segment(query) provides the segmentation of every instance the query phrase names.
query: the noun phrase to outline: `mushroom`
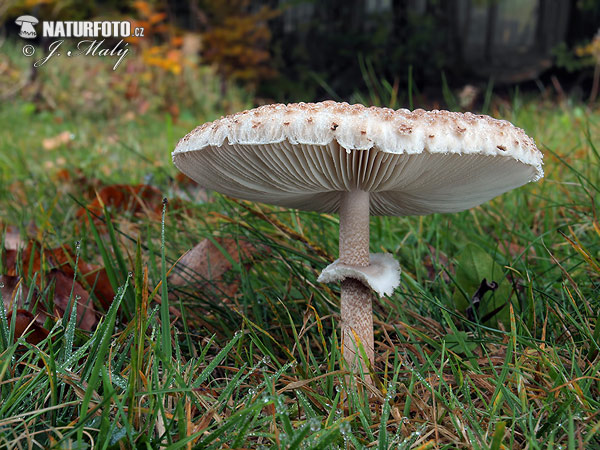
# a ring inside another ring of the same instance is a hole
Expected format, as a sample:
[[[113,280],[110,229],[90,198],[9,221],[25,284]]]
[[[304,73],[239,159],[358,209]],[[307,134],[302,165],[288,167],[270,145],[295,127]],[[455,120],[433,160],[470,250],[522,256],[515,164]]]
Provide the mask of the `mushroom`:
[[[28,15],[24,15],[19,17],[15,20],[15,24],[21,27],[19,34],[20,37],[27,39],[32,39],[36,37],[37,33],[33,25],[40,23],[38,19],[32,16]]]
[[[342,352],[349,367],[355,372],[367,370],[367,363],[358,351],[359,342],[370,363],[374,362],[374,347],[372,309],[372,291],[389,296],[400,283],[399,264],[388,254],[369,253],[369,215],[401,216],[456,212],[471,208],[507,191],[543,177],[542,156],[532,140],[523,131],[508,122],[481,115],[443,111],[399,110],[325,101],[313,104],[268,105],[228,116],[200,126],[181,139],[173,153],[174,164],[184,173],[203,186],[233,197],[298,209],[339,214],[339,259],[324,269],[318,279],[322,282],[341,282],[341,304]]]

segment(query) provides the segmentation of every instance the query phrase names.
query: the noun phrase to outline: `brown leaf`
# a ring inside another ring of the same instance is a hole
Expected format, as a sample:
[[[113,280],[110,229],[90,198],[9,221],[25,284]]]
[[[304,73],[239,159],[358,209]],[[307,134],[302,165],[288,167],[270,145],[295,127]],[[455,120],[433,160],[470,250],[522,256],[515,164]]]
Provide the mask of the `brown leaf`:
[[[25,271],[29,271],[31,267],[31,273],[40,272],[42,265],[42,256],[47,266],[54,267],[60,266],[67,263],[68,259],[65,253],[71,251],[67,245],[64,249],[60,247],[53,249],[41,249],[40,243],[30,240],[26,248],[21,251],[21,256],[22,266]],[[8,275],[17,276],[17,260],[18,252],[15,250],[6,250],[3,264]],[[74,262],[76,257],[71,256]]]
[[[77,217],[82,217],[87,219],[87,214],[86,210],[89,210],[95,222],[97,217],[102,217],[104,206],[120,211],[129,211],[133,213],[158,214],[159,218],[162,210],[162,193],[157,189],[151,186],[142,184],[136,185],[123,185],[117,184],[102,188],[97,194],[95,199],[88,204],[86,208],[80,208],[77,212]]]
[[[16,309],[34,309],[35,305],[36,319],[39,325],[43,325],[47,315],[41,304],[35,304],[39,296],[36,290],[32,295],[32,305],[26,305],[26,302],[30,293],[30,288],[23,282],[21,277],[4,275],[0,275],[0,293],[2,297],[4,305],[6,311],[10,311]]]
[[[80,257],[78,263],[78,276],[81,276],[83,284],[91,290],[96,297],[103,308],[108,309],[113,301],[115,294],[106,272],[103,267],[87,263]],[[43,256],[46,263],[46,267],[52,267],[59,270],[71,280],[75,277],[75,271],[72,266],[77,259],[75,254],[69,245],[53,249],[43,249]],[[32,269],[32,273],[40,272],[42,265],[42,253],[38,244],[30,241],[28,245],[22,252],[21,256],[22,266],[25,270],[29,270],[30,264]],[[7,250],[4,255],[3,266],[8,276],[17,276],[17,250]],[[89,294],[79,282],[76,284],[82,288],[86,294],[86,299]],[[40,279],[38,276],[37,281],[39,287]],[[81,319],[81,315],[77,316]]]
[[[34,250],[32,241],[30,241],[25,249],[21,250],[21,258],[22,266],[27,272],[31,266],[32,273],[40,272],[41,264],[39,246]],[[19,252],[16,250],[6,250],[4,253],[3,266],[7,275],[12,276],[17,276],[17,261]],[[33,254],[33,260],[32,257],[32,252]]]
[[[63,272],[57,269],[52,269],[46,278],[49,282],[54,281],[54,307],[57,316],[62,317],[65,313],[70,315],[70,307],[68,312],[65,311],[69,306],[69,300],[77,302],[77,326],[82,329],[90,331],[94,328],[97,323],[95,309],[87,291],[77,282]]]
[[[29,289],[24,283],[20,282],[21,278],[16,276],[0,275],[0,293],[2,297],[5,309],[7,311],[16,308],[24,308],[25,302],[29,294]]]
[[[179,172],[175,175],[174,180],[178,186],[198,186],[198,183],[183,173]]]
[[[105,269],[101,266],[87,263],[80,257],[78,261],[78,274],[82,276],[84,280],[97,298],[103,308],[108,309],[112,303],[115,294]],[[56,263],[65,274],[71,278],[75,277],[75,272],[71,264],[76,261],[76,256],[69,245],[52,250],[54,259]]]
[[[49,172],[49,176],[56,186],[57,192],[66,194],[71,193],[83,196],[85,198],[90,198],[94,197],[97,188],[100,182],[97,178],[89,177],[79,168],[71,169],[62,168],[57,170]]]
[[[49,332],[45,329],[36,321],[36,317],[29,311],[22,309],[16,310],[15,334],[15,338],[21,337],[24,333],[28,333],[26,341],[34,345],[36,345],[47,337]],[[10,327],[12,321],[13,311],[8,311],[7,316],[8,322]]]
[[[176,287],[190,287],[196,290],[203,290],[205,294],[208,292],[219,297],[230,297],[235,294],[239,286],[239,278],[228,282],[225,278],[226,273],[232,269],[232,264],[219,248],[209,239],[204,239],[182,257],[175,267],[168,280],[168,285]],[[215,238],[215,240],[236,263],[240,263],[240,256],[242,263],[249,263],[255,255],[259,253],[258,249],[247,241],[241,239],[237,240],[230,238]],[[266,247],[260,250],[264,252],[270,250]]]

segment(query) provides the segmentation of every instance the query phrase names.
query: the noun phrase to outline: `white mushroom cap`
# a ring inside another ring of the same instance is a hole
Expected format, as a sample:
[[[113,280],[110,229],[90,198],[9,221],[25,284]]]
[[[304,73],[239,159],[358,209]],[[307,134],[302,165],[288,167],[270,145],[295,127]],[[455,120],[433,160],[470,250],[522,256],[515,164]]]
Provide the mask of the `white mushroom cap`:
[[[39,21],[36,17],[28,15],[24,15],[19,17],[15,20],[15,24],[18,25],[22,25],[23,22],[28,23],[30,23],[34,25],[39,23]]]
[[[231,196],[288,207],[323,212],[338,212],[341,192],[360,190],[370,192],[370,214],[375,215],[421,215],[436,212],[454,212],[471,208],[507,191],[543,177],[542,157],[533,140],[521,130],[508,122],[481,115],[443,111],[397,110],[327,101],[314,104],[269,105],[225,117],[198,127],[181,140],[173,153],[173,161],[180,170],[203,186]]]

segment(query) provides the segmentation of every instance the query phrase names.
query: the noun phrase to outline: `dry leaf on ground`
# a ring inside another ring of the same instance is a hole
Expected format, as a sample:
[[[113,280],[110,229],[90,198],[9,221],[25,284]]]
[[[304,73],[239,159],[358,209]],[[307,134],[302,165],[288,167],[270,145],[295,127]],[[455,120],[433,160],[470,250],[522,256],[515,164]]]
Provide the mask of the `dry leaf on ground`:
[[[107,309],[111,305],[115,294],[106,272],[103,267],[87,263],[80,258],[78,262],[78,276],[83,277],[84,283],[88,285],[102,306]],[[63,246],[52,249],[44,249],[43,254],[46,263],[46,267],[58,268],[72,279],[76,275],[72,265],[77,259],[75,254],[68,244]],[[41,255],[39,243],[35,243],[35,251],[34,248],[34,242],[30,241],[27,247],[23,250],[21,255],[22,267],[29,269],[31,265],[32,273],[40,272],[42,266],[41,261]],[[16,266],[18,253],[16,250],[6,250],[4,257],[3,266],[7,274],[11,276],[17,276]]]
[[[162,211],[162,202],[163,196],[161,192],[154,187],[145,184],[133,185],[125,185],[117,184],[104,187],[96,193],[96,198],[85,207],[80,208],[77,212],[76,216],[87,220],[87,212],[88,210],[96,222],[98,217],[102,217],[104,206],[123,212],[127,211],[134,214],[142,213],[149,216],[152,215],[159,218]]]
[[[240,279],[226,279],[226,275],[233,267],[231,262],[211,240],[207,238],[202,241],[183,256],[174,269],[168,280],[169,286],[178,288],[183,287],[190,288],[196,291],[202,289],[204,296],[208,293],[220,297],[230,297],[234,295],[239,287]],[[236,263],[249,264],[252,258],[258,254],[268,252],[267,246],[259,249],[246,240],[227,238],[215,238],[215,240]]]
[[[33,314],[27,310],[20,309],[16,310],[15,334],[15,338],[21,337],[25,333],[27,333],[26,341],[31,344],[36,345],[48,336],[49,332],[40,325]],[[13,311],[9,311],[7,314],[7,319],[10,327],[12,321]]]
[[[36,318],[39,324],[42,325],[47,316],[41,305],[37,301],[39,297],[37,290],[32,294],[31,301],[31,305],[26,304],[28,298],[30,294],[30,289],[25,283],[21,277],[16,276],[0,275],[0,291],[3,301],[5,310],[10,311],[16,309],[34,309],[37,315]]]
[[[112,303],[115,294],[105,269],[101,266],[92,264],[86,262],[80,257],[78,261],[78,275],[82,276],[85,284],[87,284],[94,294],[103,308],[108,309]],[[76,255],[68,245],[51,250],[57,267],[68,276],[73,279],[75,272],[71,264],[76,261]]]
[[[75,271],[72,266],[77,259],[75,254],[68,245],[61,247],[40,251],[39,244],[30,241],[28,245],[21,253],[22,268],[31,268],[32,273],[40,273],[43,266],[52,268],[46,276],[37,276],[38,288],[42,277],[48,282],[56,281],[54,304],[54,311],[58,317],[62,317],[68,302],[75,275]],[[107,309],[111,305],[115,294],[104,268],[87,263],[79,257],[77,271],[78,281],[75,282],[73,295],[80,297],[78,309],[78,327],[91,331],[97,322],[95,314],[95,309],[89,295],[88,289],[92,291],[102,306]],[[3,266],[7,272],[5,286],[13,286],[17,274],[17,266],[18,252],[14,250],[5,250]],[[11,288],[9,296],[15,289]],[[45,262],[42,265],[42,255]],[[22,306],[22,302],[17,305]]]
[[[48,281],[54,281],[54,308],[57,316],[62,317],[68,307],[70,312],[69,301],[77,303],[77,327],[89,331],[93,329],[97,323],[95,309],[87,291],[76,281],[58,269],[53,269],[47,276]]]

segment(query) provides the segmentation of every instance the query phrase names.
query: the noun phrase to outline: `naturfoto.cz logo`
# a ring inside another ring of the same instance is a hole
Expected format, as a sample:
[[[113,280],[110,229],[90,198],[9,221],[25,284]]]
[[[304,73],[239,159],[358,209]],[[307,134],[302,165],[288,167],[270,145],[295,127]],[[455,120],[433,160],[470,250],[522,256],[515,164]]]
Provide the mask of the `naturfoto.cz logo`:
[[[113,67],[113,71],[117,68],[129,51],[127,43],[122,39],[132,37],[144,37],[144,27],[133,27],[129,21],[44,21],[41,23],[42,29],[41,37],[58,39],[48,45],[48,54],[34,63],[34,67],[40,67],[54,57],[59,57],[63,54],[69,57],[84,56],[117,57],[117,61]],[[39,20],[32,16],[22,16],[16,19],[15,23],[21,27],[19,36],[25,39],[32,39],[37,37],[35,25],[39,24]],[[77,39],[83,39],[75,44],[74,48],[60,53],[66,38]],[[28,57],[34,56],[36,50],[33,45],[24,45],[23,54]],[[121,40],[116,44],[108,47],[104,45],[107,38],[118,38]]]
[[[145,30],[141,27],[137,27],[133,29],[133,34],[131,23],[127,21],[44,21],[42,33],[43,37],[58,38],[101,38],[118,37],[122,38],[133,37],[143,37]]]

